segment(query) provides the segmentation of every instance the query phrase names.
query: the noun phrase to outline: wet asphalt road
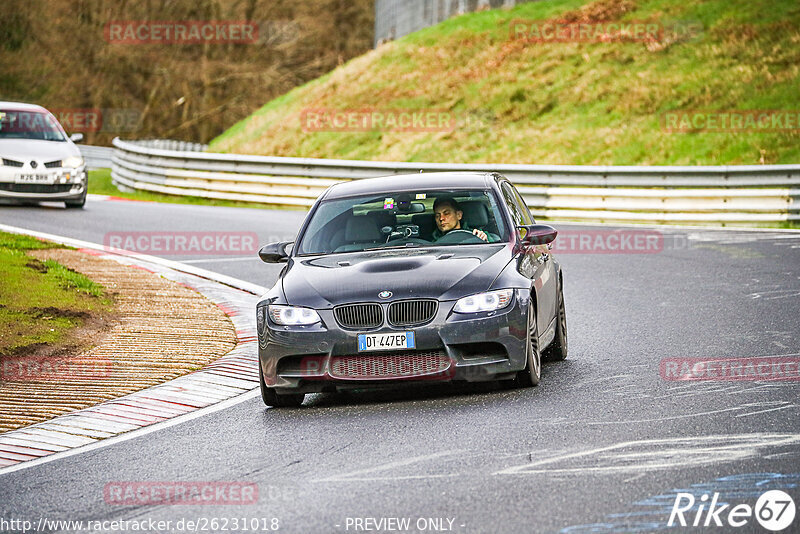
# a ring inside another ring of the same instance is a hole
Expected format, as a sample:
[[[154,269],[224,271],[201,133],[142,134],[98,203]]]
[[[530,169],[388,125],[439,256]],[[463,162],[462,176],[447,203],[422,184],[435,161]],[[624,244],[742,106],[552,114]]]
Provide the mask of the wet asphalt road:
[[[181,521],[218,518],[214,532],[243,531],[241,521],[259,518],[258,532],[277,525],[280,532],[649,532],[665,529],[678,492],[720,496],[720,502],[752,505],[766,489],[782,488],[800,504],[800,397],[796,380],[678,381],[662,377],[668,358],[707,358],[800,357],[800,233],[664,229],[662,250],[648,254],[561,253],[570,339],[570,359],[545,365],[540,387],[515,391],[491,385],[439,386],[378,392],[308,396],[302,409],[267,410],[258,398],[145,436],[0,476],[0,532],[4,519],[172,521],[153,531],[180,532]],[[1,223],[102,243],[107,232],[256,232],[261,242],[294,238],[304,213],[91,200],[84,211],[68,211],[58,207],[0,207]],[[172,481],[234,481],[258,485],[258,503],[238,505],[121,506],[105,503],[103,490],[109,482]],[[279,269],[260,263],[253,255],[190,255],[166,256],[268,287]],[[766,532],[753,517],[741,528],[726,526],[711,531]],[[565,232],[607,232],[610,227],[555,226]],[[784,532],[800,531],[800,517]]]

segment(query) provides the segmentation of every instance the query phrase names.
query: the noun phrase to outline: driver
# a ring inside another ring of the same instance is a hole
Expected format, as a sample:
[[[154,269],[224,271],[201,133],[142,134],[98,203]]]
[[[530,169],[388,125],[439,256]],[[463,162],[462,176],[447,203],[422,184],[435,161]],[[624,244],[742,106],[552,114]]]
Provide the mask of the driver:
[[[492,236],[479,229],[470,229],[463,217],[463,213],[458,202],[453,197],[438,197],[435,201],[433,206],[435,221],[437,228],[432,234],[434,242],[440,239],[449,232],[453,230],[460,230],[471,231],[472,234],[487,242],[493,242]]]

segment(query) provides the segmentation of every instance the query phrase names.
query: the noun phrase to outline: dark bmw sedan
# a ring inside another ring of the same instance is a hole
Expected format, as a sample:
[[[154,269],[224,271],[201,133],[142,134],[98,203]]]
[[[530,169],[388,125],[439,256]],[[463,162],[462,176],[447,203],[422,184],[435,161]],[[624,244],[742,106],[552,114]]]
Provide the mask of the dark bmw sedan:
[[[263,262],[286,263],[275,286],[261,298],[257,308],[261,389],[264,402],[270,406],[300,405],[306,393],[425,381],[473,381],[502,380],[533,387],[540,381],[542,358],[563,359],[567,356],[567,334],[561,269],[548,248],[558,232],[550,226],[536,224],[519,192],[500,174],[468,173],[436,173],[359,180],[332,186],[317,200],[303,224],[295,243],[273,243],[260,249]]]

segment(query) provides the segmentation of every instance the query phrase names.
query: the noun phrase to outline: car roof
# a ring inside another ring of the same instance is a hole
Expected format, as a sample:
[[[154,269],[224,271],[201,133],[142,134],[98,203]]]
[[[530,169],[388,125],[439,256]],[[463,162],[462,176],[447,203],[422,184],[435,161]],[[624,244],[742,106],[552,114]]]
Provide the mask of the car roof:
[[[46,108],[38,105],[18,102],[14,102],[0,101],[0,108],[4,108],[22,111],[43,111],[47,112]]]
[[[400,192],[439,189],[487,189],[492,182],[493,174],[483,172],[440,172],[438,173],[422,173],[399,175],[393,175],[384,177],[354,180],[337,184],[328,189],[324,197],[326,199],[342,198],[367,194],[394,194]]]

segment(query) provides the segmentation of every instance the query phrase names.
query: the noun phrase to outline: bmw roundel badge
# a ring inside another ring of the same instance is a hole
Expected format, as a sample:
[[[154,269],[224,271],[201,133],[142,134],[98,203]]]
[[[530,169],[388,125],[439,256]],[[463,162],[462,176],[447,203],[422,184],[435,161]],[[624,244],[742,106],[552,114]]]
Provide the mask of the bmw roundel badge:
[[[391,297],[394,294],[390,291],[389,291],[383,290],[385,291],[382,291],[378,294],[379,298],[383,299],[387,299]]]

